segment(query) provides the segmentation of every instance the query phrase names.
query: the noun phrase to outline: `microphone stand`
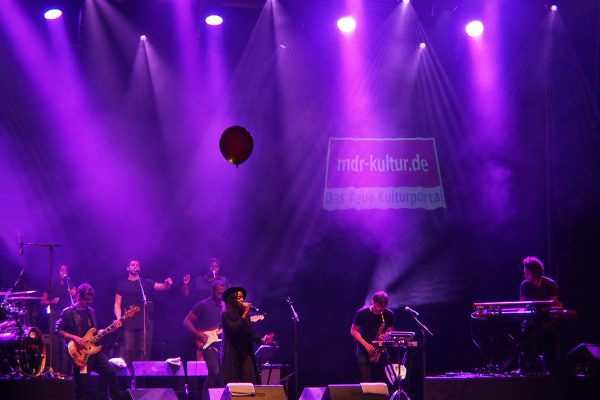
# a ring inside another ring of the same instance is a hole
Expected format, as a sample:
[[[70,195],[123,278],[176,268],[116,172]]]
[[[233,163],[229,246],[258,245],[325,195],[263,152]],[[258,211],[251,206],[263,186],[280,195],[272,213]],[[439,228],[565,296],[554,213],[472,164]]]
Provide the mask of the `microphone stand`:
[[[426,364],[426,340],[427,336],[433,337],[433,333],[429,330],[427,326],[420,321],[415,314],[411,313],[411,317],[419,327],[421,331],[422,339],[422,376],[423,381],[422,385],[423,397],[425,393]]]
[[[138,271],[138,280],[140,287],[142,295],[143,301],[143,353],[143,359],[146,360],[147,358],[147,328],[146,324],[147,310],[147,304],[148,304],[146,295],[143,287],[142,280],[142,275]]]
[[[67,289],[70,301],[72,306],[75,304],[72,294],[72,287],[71,282],[69,276],[65,276],[65,280],[67,285]]]
[[[294,383],[294,393],[293,400],[298,400],[298,391],[299,383],[298,381],[299,377],[298,354],[298,324],[300,321],[297,313],[295,309],[292,301],[290,297],[287,297],[286,300],[292,312],[292,319],[294,326],[294,346],[293,344],[294,352],[294,372],[295,376]]]
[[[47,243],[23,243],[24,246],[46,247],[49,251],[49,276],[48,293],[50,300],[52,297],[52,284],[53,264],[54,252],[56,247],[61,247],[61,244]],[[52,366],[53,351],[54,321],[52,310],[52,305],[51,310],[49,317],[49,347],[48,368],[46,374],[51,377],[55,376]]]

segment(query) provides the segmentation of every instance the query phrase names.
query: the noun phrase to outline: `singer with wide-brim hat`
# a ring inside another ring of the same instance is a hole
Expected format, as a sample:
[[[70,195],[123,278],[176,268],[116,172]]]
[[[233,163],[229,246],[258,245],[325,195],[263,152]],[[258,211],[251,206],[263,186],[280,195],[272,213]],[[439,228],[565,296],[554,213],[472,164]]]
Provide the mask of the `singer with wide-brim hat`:
[[[273,340],[273,333],[260,337],[252,328],[249,316],[251,304],[245,301],[248,292],[243,287],[235,286],[226,290],[222,296],[225,306],[225,310],[222,314],[221,322],[223,330],[223,341],[221,371],[221,382],[223,386],[233,382],[241,382],[259,384],[258,370],[254,353],[254,344],[270,344]]]

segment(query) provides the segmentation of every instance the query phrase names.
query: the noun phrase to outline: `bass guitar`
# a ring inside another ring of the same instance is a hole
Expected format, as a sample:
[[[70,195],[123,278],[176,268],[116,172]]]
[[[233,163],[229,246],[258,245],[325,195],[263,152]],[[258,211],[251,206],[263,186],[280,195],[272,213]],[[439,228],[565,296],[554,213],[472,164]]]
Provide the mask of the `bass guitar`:
[[[140,306],[132,306],[126,310],[120,319],[114,322],[98,334],[94,335],[96,328],[91,328],[82,338],[85,343],[85,348],[78,348],[74,340],[70,341],[67,346],[68,352],[75,364],[79,367],[85,367],[90,356],[97,353],[101,350],[102,346],[96,344],[101,338],[119,328],[118,323],[119,322],[131,317],[140,310]]]
[[[211,330],[204,330],[200,332],[208,336],[205,342],[197,338],[194,339],[195,344],[199,350],[205,350],[214,343],[222,341],[222,329],[223,328],[219,327]],[[265,319],[265,315],[260,314],[256,315],[250,316],[250,321],[254,323],[255,322]]]

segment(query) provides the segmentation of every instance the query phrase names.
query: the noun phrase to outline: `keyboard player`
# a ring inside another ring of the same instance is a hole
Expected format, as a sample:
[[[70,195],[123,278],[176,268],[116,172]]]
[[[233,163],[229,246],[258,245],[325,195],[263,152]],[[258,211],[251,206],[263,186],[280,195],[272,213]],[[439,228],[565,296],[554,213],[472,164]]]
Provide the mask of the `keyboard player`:
[[[520,372],[525,374],[534,373],[546,374],[555,369],[557,360],[557,348],[558,338],[557,333],[558,321],[540,316],[534,316],[531,318],[523,321],[519,341],[519,364]],[[524,279],[520,287],[520,301],[540,301],[551,300],[555,302],[555,306],[560,307],[558,286],[556,282],[544,275],[544,265],[537,257],[525,257],[523,263]]]

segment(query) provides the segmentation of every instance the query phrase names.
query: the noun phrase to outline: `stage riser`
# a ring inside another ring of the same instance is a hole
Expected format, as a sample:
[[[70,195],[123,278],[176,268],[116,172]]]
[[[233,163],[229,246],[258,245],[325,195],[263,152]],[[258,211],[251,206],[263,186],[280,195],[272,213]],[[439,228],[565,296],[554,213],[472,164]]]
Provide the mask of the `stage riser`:
[[[560,379],[553,377],[486,377],[475,376],[463,378],[429,377],[425,379],[425,400],[504,400],[508,399],[515,400],[575,400],[600,399],[600,391],[595,381],[590,378],[570,378]]]
[[[14,400],[73,400],[74,382],[71,380],[48,379],[44,378],[20,379],[8,379],[2,378],[0,381],[0,398]]]

